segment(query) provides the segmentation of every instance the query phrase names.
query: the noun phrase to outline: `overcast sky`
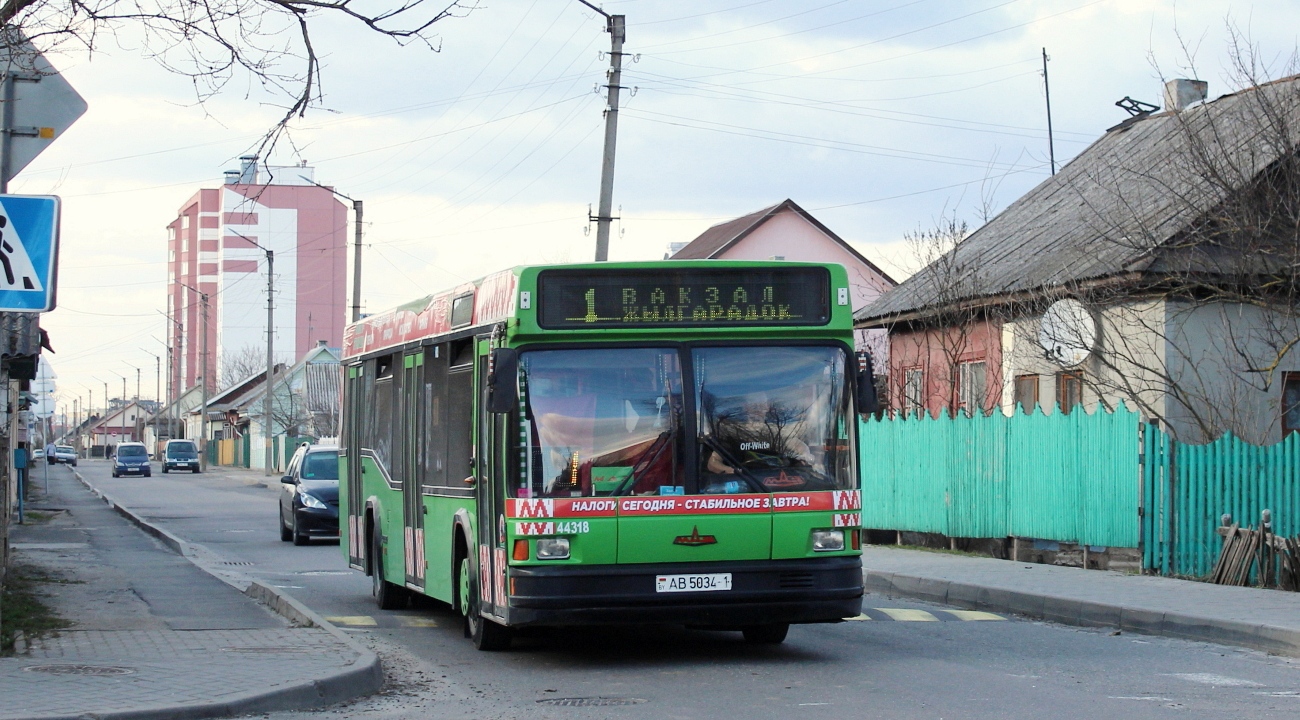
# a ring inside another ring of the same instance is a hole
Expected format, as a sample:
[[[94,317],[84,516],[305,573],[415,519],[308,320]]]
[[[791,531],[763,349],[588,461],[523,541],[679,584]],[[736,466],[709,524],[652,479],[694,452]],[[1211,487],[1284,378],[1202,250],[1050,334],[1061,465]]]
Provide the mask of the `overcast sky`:
[[[603,4],[628,21],[625,85],[636,88],[620,116],[615,197],[622,218],[611,242],[611,259],[660,259],[668,242],[691,239],[711,225],[791,197],[900,280],[916,269],[901,237],[950,213],[978,225],[982,209],[999,210],[1049,175],[1041,49],[1047,48],[1057,164],[1070,159],[1127,114],[1112,104],[1126,95],[1159,105],[1162,76],[1207,79],[1212,98],[1232,90],[1230,24],[1257,45],[1270,78],[1288,73],[1300,19],[1294,0],[879,0],[628,0]],[[588,206],[597,203],[604,99],[593,92],[607,65],[604,20],[574,0],[486,0],[467,16],[439,22],[441,52],[396,45],[343,22],[318,26],[316,44],[323,57],[323,100],[277,149],[271,163],[313,165],[318,180],[365,202],[364,311],[373,312],[513,264],[589,260],[595,235],[585,233]],[[59,194],[64,200],[58,309],[42,319],[57,352],[52,358],[66,402],[93,389],[100,404],[105,380],[118,396],[124,374],[134,394],[135,367],[144,368],[143,396],[154,396],[154,354],[165,354],[165,226],[197,188],[215,187],[280,113],[238,78],[219,98],[197,107],[191,85],[145,59],[127,35],[98,54],[50,57],[89,103],[88,113],[11,184],[12,193]]]

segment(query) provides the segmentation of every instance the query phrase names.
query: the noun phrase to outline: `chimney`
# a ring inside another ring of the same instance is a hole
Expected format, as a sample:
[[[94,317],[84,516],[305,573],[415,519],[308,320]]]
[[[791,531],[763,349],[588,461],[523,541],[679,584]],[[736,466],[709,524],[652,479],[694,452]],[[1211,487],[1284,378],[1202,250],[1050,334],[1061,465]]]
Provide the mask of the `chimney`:
[[[241,168],[239,174],[239,184],[252,185],[257,184],[257,156],[243,156],[240,158],[241,164]]]
[[[1206,100],[1208,95],[1208,85],[1206,81],[1187,79],[1175,79],[1166,82],[1164,92],[1164,106],[1166,110],[1181,111],[1195,104]]]
[[[317,347],[318,347],[322,348],[327,347],[327,340],[317,340]]]
[[[225,177],[224,184],[229,185],[238,184],[240,179],[240,171],[236,170],[228,170],[223,172]]]

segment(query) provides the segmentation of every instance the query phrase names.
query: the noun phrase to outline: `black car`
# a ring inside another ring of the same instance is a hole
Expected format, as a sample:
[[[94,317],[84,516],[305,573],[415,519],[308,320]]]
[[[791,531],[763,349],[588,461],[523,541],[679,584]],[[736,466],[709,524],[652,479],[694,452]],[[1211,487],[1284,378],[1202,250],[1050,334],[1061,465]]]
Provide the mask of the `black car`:
[[[189,470],[193,473],[200,473],[200,463],[197,446],[193,440],[185,439],[174,439],[168,441],[165,447],[162,459],[162,473],[168,473],[172,470]]]
[[[117,446],[113,460],[112,477],[119,477],[130,474],[147,477],[151,476],[151,467],[148,452],[144,444],[137,442],[124,442]]]
[[[305,545],[314,537],[338,538],[339,534],[338,495],[338,450],[336,446],[304,445],[294,455],[282,480],[279,519],[281,541],[292,541],[296,545]]]

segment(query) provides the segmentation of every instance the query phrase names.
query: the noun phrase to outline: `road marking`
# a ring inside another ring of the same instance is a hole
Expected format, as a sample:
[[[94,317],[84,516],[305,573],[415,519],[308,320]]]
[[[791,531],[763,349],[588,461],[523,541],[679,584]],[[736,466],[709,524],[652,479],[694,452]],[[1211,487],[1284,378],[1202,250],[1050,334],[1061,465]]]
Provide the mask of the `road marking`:
[[[399,624],[404,627],[418,628],[437,627],[437,622],[429,618],[408,616],[399,616],[398,619]]]
[[[878,608],[876,609],[887,615],[892,619],[896,621],[919,622],[936,622],[940,619],[928,611],[915,609]]]
[[[1221,687],[1265,687],[1265,685],[1254,681],[1236,678],[1209,673],[1176,673],[1169,676],[1200,684]]]
[[[334,616],[324,618],[330,622],[337,625],[352,626],[376,626],[377,622],[373,617],[365,616]]]
[[[942,610],[937,614],[922,610],[910,609],[878,608],[868,608],[865,613],[847,619],[851,621],[901,621],[905,622],[964,621],[1006,621],[1005,617],[992,613],[980,611]]]
[[[954,616],[959,620],[966,621],[998,621],[1005,620],[1005,618],[996,614],[982,611],[956,610],[946,610],[946,612]]]

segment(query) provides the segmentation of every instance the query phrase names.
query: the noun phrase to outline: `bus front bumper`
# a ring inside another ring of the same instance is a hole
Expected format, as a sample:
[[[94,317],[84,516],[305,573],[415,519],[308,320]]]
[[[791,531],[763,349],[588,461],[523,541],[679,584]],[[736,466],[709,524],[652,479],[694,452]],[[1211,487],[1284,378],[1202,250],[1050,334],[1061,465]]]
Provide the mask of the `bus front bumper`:
[[[676,623],[715,628],[737,628],[756,624],[837,622],[860,614],[863,589],[861,558],[855,555],[823,558],[681,564],[513,566],[509,572],[513,588],[509,601],[508,622],[510,626],[651,623]],[[699,592],[656,592],[656,576],[694,573],[731,573],[731,590]]]

